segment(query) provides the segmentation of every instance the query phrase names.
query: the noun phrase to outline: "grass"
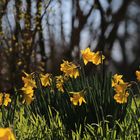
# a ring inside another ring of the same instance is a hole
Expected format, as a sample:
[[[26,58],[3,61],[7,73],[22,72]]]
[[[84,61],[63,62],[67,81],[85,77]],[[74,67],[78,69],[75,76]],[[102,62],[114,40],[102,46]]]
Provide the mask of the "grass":
[[[139,139],[140,135],[139,126],[134,115],[137,115],[132,112],[128,111],[126,116],[123,122],[120,123],[118,119],[117,121],[116,119],[114,127],[112,128],[109,127],[110,123],[109,121],[101,122],[98,124],[94,123],[90,124],[86,124],[84,125],[85,129],[83,133],[82,131],[82,127],[78,127],[76,131],[71,130],[71,133],[66,131],[66,129],[59,115],[59,113],[54,117],[51,116],[50,117],[49,120],[45,119],[45,117],[33,114],[27,114],[24,107],[20,107],[19,111],[15,111],[14,123],[8,125],[13,129],[17,139],[20,140],[30,140],[34,139],[39,140],[51,140],[55,139],[60,140],[88,140],[96,140],[100,139],[109,140],[114,140],[118,139],[121,140],[125,140],[129,139],[131,140],[135,140]],[[49,121],[51,125],[46,125],[48,121]],[[1,121],[1,127],[4,127]],[[106,129],[104,131],[104,125]],[[52,111],[50,114],[51,115]]]

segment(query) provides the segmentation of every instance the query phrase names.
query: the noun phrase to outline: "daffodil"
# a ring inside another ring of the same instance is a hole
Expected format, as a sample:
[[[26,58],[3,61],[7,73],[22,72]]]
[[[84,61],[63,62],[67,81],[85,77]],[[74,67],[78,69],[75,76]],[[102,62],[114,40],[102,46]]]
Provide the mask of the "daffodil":
[[[10,104],[11,101],[10,94],[7,94],[7,92],[4,96],[4,105],[7,106],[9,102]]]
[[[58,90],[59,91],[64,92],[63,86],[64,82],[64,78],[61,74],[60,76],[56,76],[56,87]]]
[[[122,79],[123,75],[121,75],[115,74],[112,79],[112,87],[113,87],[118,84],[120,83],[124,83],[124,81]]]
[[[0,128],[0,140],[16,140],[14,135],[10,128]]]
[[[33,94],[34,92],[33,87],[29,86],[27,87],[22,87],[22,89],[21,89],[24,93],[25,94]]]
[[[99,51],[95,53],[94,53],[92,61],[93,64],[98,65],[101,63],[102,63],[102,62],[105,58],[104,54],[103,56]]]
[[[85,50],[81,50],[82,57],[85,65],[87,65],[88,62],[92,62],[93,60],[94,54],[95,53],[91,51],[90,48],[86,48]]]
[[[23,83],[24,81],[24,86],[27,87],[29,86],[37,88],[36,87],[36,86],[35,82],[32,77],[32,74],[28,74],[24,72],[25,76],[26,77],[22,77]]]
[[[127,99],[129,95],[129,93],[127,92],[119,92],[121,93],[116,93],[114,96],[114,100],[115,98],[116,102],[120,104],[127,103]]]
[[[24,96],[23,94],[24,98],[23,103],[26,102],[28,104],[30,104],[32,102],[34,93],[33,87],[29,86],[27,87],[22,87],[21,91],[22,89]]]
[[[130,85],[128,82],[124,82],[122,83],[116,84],[114,87],[115,92],[116,92],[114,96],[114,100],[115,99],[117,103],[124,104],[122,103],[127,103],[127,97],[129,96],[129,92],[128,94],[127,89]]]
[[[11,94],[4,93],[0,93],[0,105],[4,104],[5,106],[9,105],[7,104],[11,102],[10,95]]]
[[[34,93],[34,88],[36,88],[36,84],[34,79],[33,78],[33,73],[29,74],[28,74],[25,72],[24,71],[25,77],[22,77],[22,79],[24,83],[24,87],[23,87],[20,89],[24,92],[23,93],[24,98],[23,103],[26,102],[28,104],[30,104],[32,102]]]
[[[24,94],[24,98],[22,102],[22,103],[26,102],[28,106],[30,103],[31,105],[31,101],[32,102],[34,98],[33,99],[33,94]]]
[[[41,77],[40,77],[42,85],[42,86],[47,87],[45,86],[50,86],[52,81],[51,76],[48,72],[47,74],[43,75],[44,74],[40,74]]]
[[[127,92],[128,87],[129,87],[132,85],[127,82],[124,82],[122,78],[123,78],[123,75],[121,75],[115,74],[112,78],[112,87],[114,88],[115,92],[114,99],[115,99],[117,103],[124,104],[122,103],[127,103],[127,98],[129,95],[128,90]]]
[[[70,92],[72,95],[72,97],[70,97],[70,100],[73,104],[74,105],[76,106],[77,105],[81,106],[83,104],[81,103],[86,103],[86,102],[84,98],[82,93],[80,92]]]
[[[35,81],[34,81],[31,79],[25,78],[27,77],[22,77],[22,79],[24,82],[24,86],[26,87],[31,86],[32,87],[36,87]]]
[[[137,80],[140,81],[140,71],[136,71]]]
[[[63,71],[66,76],[70,76],[72,78],[77,78],[79,76],[79,72],[77,67],[74,63],[66,61],[63,61],[63,63],[61,65],[60,71],[61,69],[62,73]]]
[[[105,59],[105,56],[100,53],[99,51],[97,52],[96,53],[91,51],[90,48],[86,48],[85,50],[81,50],[82,57],[85,65],[87,65],[88,62],[91,62],[96,65],[99,65],[102,61],[103,60]]]
[[[130,85],[128,82],[123,82],[125,83],[121,83],[114,86],[114,89],[115,91],[120,93],[121,92],[125,92],[126,90]]]

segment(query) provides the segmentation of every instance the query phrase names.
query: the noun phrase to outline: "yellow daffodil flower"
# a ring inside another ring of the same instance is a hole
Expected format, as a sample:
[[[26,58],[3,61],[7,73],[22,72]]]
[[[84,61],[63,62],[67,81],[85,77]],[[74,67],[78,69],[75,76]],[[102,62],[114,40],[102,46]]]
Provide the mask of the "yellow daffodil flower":
[[[136,71],[137,80],[140,81],[140,71]]]
[[[32,87],[36,87],[35,81],[34,81],[31,79],[25,78],[27,77],[22,77],[23,83],[24,81],[24,86],[26,87],[31,86]]]
[[[7,104],[11,102],[10,95],[11,94],[4,93],[0,93],[0,105],[4,104],[5,106],[9,105]]]
[[[129,95],[128,91],[127,93],[127,88],[132,85],[127,82],[124,82],[122,78],[124,76],[122,75],[115,74],[112,78],[112,86],[114,89],[116,93],[115,92],[114,99],[115,99],[117,103],[124,104],[122,103],[127,103],[127,98]]]
[[[33,94],[24,94],[24,101],[23,99],[22,103],[26,102],[28,106],[30,103],[31,105],[31,101],[32,102],[34,98],[33,99]]]
[[[0,140],[16,140],[15,137],[10,128],[0,128]]]
[[[33,94],[34,92],[33,87],[29,86],[27,87],[22,87],[22,89],[21,89],[24,93],[25,94]]]
[[[129,92],[128,94],[127,89],[130,85],[128,82],[124,82],[122,83],[116,84],[114,87],[114,89],[116,93],[114,96],[114,100],[115,99],[117,103],[124,104],[122,103],[127,103],[127,97],[129,96]]]
[[[121,75],[115,74],[112,79],[112,87],[113,87],[118,84],[120,83],[124,83],[124,81],[122,79],[123,75]]]
[[[63,63],[61,65],[60,71],[61,69],[62,73],[63,71],[66,76],[70,76],[72,78],[77,78],[79,76],[79,72],[76,65],[74,63],[66,61],[63,61]]]
[[[27,87],[23,87],[21,90],[23,91],[24,95],[23,94],[24,98],[23,103],[26,101],[27,104],[30,104],[32,102],[34,93],[33,87],[29,86]]]
[[[90,48],[86,48],[85,50],[81,50],[82,57],[85,65],[87,65],[88,62],[91,62],[96,65],[99,65],[102,61],[103,60],[105,59],[105,56],[100,54],[102,53],[98,52],[100,51],[96,52],[96,53],[91,51]]]
[[[60,76],[56,76],[56,87],[58,90],[59,91],[64,92],[63,86],[64,82],[64,78],[61,74]]]
[[[4,105],[7,106],[10,101],[11,103],[10,94],[5,94],[4,101]]]
[[[36,86],[35,82],[32,77],[32,74],[28,74],[24,72],[24,74],[27,76],[23,77],[22,78],[22,79],[24,83],[24,87],[28,87],[29,86],[37,88],[36,87]]]
[[[127,98],[129,95],[129,93],[127,92],[120,92],[122,93],[118,93],[114,95],[114,99],[115,99],[117,103],[124,104],[122,103],[127,103]]]
[[[40,74],[41,77],[40,77],[42,85],[42,86],[47,87],[45,86],[50,86],[52,81],[51,76],[48,72],[47,74],[43,75],[44,74]]]
[[[125,83],[121,83],[114,86],[114,89],[115,91],[120,93],[121,92],[125,92],[126,90],[130,85],[128,82],[123,82]]]
[[[92,61],[93,64],[98,65],[101,63],[102,63],[102,62],[105,58],[105,56],[104,55],[100,55],[102,54],[98,51],[99,52],[94,53]]]
[[[88,62],[92,62],[93,60],[94,54],[95,53],[91,51],[90,48],[86,48],[85,50],[81,50],[82,57],[85,65],[87,65]]]
[[[70,96],[70,101],[74,104],[72,105],[76,105],[75,106],[79,104],[80,107],[82,104],[82,103],[86,103],[86,102],[81,92],[69,92],[73,94],[71,98]]]
[[[23,103],[26,102],[28,104],[30,104],[32,102],[33,98],[34,92],[33,88],[36,88],[36,84],[33,78],[33,73],[29,74],[28,74],[25,72],[24,71],[25,77],[22,77],[23,83],[24,81],[24,87],[23,87],[20,89],[24,92],[23,93],[24,98]]]

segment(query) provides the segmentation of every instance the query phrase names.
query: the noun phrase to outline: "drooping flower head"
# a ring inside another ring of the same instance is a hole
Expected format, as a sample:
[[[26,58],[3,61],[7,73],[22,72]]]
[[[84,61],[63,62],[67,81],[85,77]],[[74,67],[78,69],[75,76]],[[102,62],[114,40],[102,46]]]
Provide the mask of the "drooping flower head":
[[[33,99],[34,93],[34,88],[38,87],[36,85],[35,79],[34,81],[33,77],[33,73],[29,74],[28,74],[25,72],[24,71],[25,76],[23,77],[22,78],[24,85],[25,86],[20,89],[22,90],[24,99],[23,100],[23,104],[25,101],[28,105],[29,104],[33,101],[34,97]]]
[[[105,56],[100,53],[102,52],[97,51],[99,52],[94,53],[94,55],[92,61],[93,64],[98,65],[102,63],[102,62],[105,58]]]
[[[113,87],[118,84],[120,83],[124,83],[123,78],[122,80],[123,75],[121,75],[115,74],[112,78],[112,87]]]
[[[116,102],[120,104],[127,103],[127,99],[129,95],[128,90],[127,92],[128,87],[129,87],[132,85],[127,82],[124,82],[122,78],[123,78],[123,75],[121,75],[115,74],[112,78],[112,87],[114,88],[115,92],[114,98],[116,101]]]
[[[105,56],[100,53],[102,52],[97,51],[96,53],[91,51],[90,48],[86,48],[85,50],[81,50],[82,57],[85,65],[87,65],[88,62],[92,62],[93,64],[98,65],[103,62],[101,61],[105,59]]]
[[[26,102],[28,104],[30,104],[32,102],[34,93],[33,87],[29,86],[27,87],[22,87],[22,89],[20,89],[24,92],[23,93],[24,98],[23,103]]]
[[[117,103],[124,104],[122,103],[127,103],[127,99],[129,95],[129,94],[127,90],[130,85],[129,83],[125,82],[117,84],[114,86],[114,89],[116,93],[114,96],[114,100],[115,99]]]
[[[122,93],[118,93],[114,95],[114,100],[115,98],[116,102],[120,104],[127,103],[127,99],[129,95],[129,93],[127,92],[120,92]]]
[[[66,61],[63,60],[63,62],[60,66],[60,70],[67,76],[68,76],[72,78],[77,78],[79,76],[79,72],[77,67],[74,63]]]
[[[90,48],[86,48],[85,50],[81,50],[82,57],[85,65],[87,65],[88,62],[92,62],[93,60],[94,54],[95,53],[91,51]]]
[[[84,100],[83,93],[81,92],[70,92],[72,95],[72,97],[70,97],[70,100],[73,104],[74,105],[76,106],[77,105],[81,106],[83,104],[81,103],[86,103],[85,98]]]
[[[34,79],[32,77],[32,73],[30,74],[28,74],[25,72],[24,71],[25,77],[22,77],[23,82],[25,87],[32,86],[30,87],[35,87],[36,89],[36,84]]]
[[[120,83],[115,85],[114,88],[114,90],[118,93],[119,92],[120,93],[121,92],[125,92],[130,85],[128,82],[123,82],[125,83]]]
[[[30,105],[33,100],[34,100],[33,95],[34,94],[24,94],[24,101],[23,99],[22,103],[26,102],[28,106],[29,105]]]
[[[42,86],[47,87],[45,86],[50,86],[52,82],[51,75],[52,74],[47,73],[46,74],[42,75],[44,74],[40,74],[40,78],[41,80]]]
[[[7,94],[6,92],[4,99],[4,105],[7,106],[9,102],[10,104],[11,101],[10,94]]]
[[[26,87],[22,87],[22,89],[21,89],[24,93],[25,94],[33,94],[34,92],[33,88],[30,86]]]
[[[0,93],[0,107],[2,104],[6,106],[9,105],[7,104],[11,102],[10,94],[6,93]]]
[[[60,76],[56,76],[56,88],[57,88],[59,92],[60,90],[63,94],[64,90],[63,86],[64,82],[64,78],[61,74]]]

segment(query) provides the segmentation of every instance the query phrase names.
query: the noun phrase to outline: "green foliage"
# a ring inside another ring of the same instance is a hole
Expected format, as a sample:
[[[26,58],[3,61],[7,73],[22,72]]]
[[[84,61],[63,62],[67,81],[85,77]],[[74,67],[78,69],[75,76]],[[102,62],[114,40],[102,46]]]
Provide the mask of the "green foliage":
[[[133,112],[131,112],[127,111],[127,114],[123,122],[121,124],[119,121],[115,121],[115,124],[113,128],[109,128],[109,121],[101,122],[98,124],[94,123],[85,125],[85,129],[82,133],[82,128],[81,126],[76,128],[76,131],[71,131],[71,134],[66,132],[66,129],[64,125],[58,112],[56,116],[54,117],[52,116],[52,112],[50,108],[50,116],[48,120],[46,120],[44,116],[34,115],[36,114],[31,114],[26,112],[24,107],[21,107],[20,110],[15,112],[14,122],[13,125],[9,124],[10,127],[13,128],[15,134],[17,139],[24,140],[28,139],[29,140],[35,139],[38,140],[51,140],[55,139],[62,140],[80,140],[78,139],[85,140],[96,140],[101,139],[106,140],[110,140],[110,139],[114,140],[118,139],[122,140],[129,139],[136,140],[139,138],[140,134],[139,125],[136,120],[137,119],[133,116],[137,115]],[[51,125],[46,125],[47,121],[49,121]],[[4,127],[1,123],[0,127]],[[104,131],[104,127],[106,128]]]
[[[109,127],[113,127],[115,119],[116,120],[123,120],[125,116],[126,112],[126,108],[130,103],[131,105],[131,96],[129,97],[130,99],[129,103],[123,105],[117,104],[113,97],[114,95],[114,91],[111,85],[112,75],[110,74],[105,74],[103,79],[102,74],[98,74],[88,77],[86,77],[83,72],[78,79],[70,79],[65,82],[64,89],[65,93],[62,93],[57,90],[56,91],[55,85],[52,85],[52,87],[43,88],[40,84],[40,80],[38,76],[36,78],[36,83],[38,83],[38,88],[35,93],[36,99],[31,105],[31,109],[30,110],[37,114],[44,115],[46,119],[47,118],[49,117],[49,110],[48,106],[52,107],[52,115],[55,116],[58,111],[60,115],[64,124],[68,131],[72,129],[73,130],[75,130],[76,125],[79,129],[80,125],[83,132],[84,128],[84,125],[87,124],[105,122],[103,121],[107,120],[111,123]],[[79,91],[83,93],[86,101],[86,104],[82,104],[81,106],[74,106],[70,101],[70,96],[71,96],[70,92],[79,92]]]
[[[31,104],[32,105],[25,105],[20,103],[21,97],[18,90],[17,92],[15,89],[15,93],[12,97],[12,101],[7,107],[1,106],[0,119],[0,127],[10,127],[12,128],[17,139],[23,140],[27,139],[30,140],[34,139],[39,140],[51,140],[55,139],[60,140],[95,140],[101,139],[105,140],[109,140],[122,139],[120,140],[129,139],[138,139],[140,135],[140,115],[138,109],[137,101],[133,97],[132,108],[131,106],[131,102],[133,95],[132,90],[129,91],[130,95],[127,104],[123,105],[117,104],[113,98],[114,94],[111,84],[111,74],[105,74],[103,79],[101,74],[95,75],[89,77],[85,77],[83,73],[79,78],[75,79],[70,79],[65,82],[64,87],[64,93],[62,93],[56,89],[55,84],[55,79],[53,79],[53,86],[45,88],[41,86],[39,77],[35,77],[38,88],[35,91],[35,98]],[[78,92],[81,91],[84,95],[86,102],[79,106],[74,106],[70,101],[71,96],[70,92]]]
[[[42,115],[42,117],[38,115],[37,116],[33,115],[33,116],[30,114],[25,114],[29,116],[24,117],[26,116],[25,115],[24,111],[22,109],[20,113],[17,117],[14,124],[17,138],[18,139],[22,140],[27,139],[42,139],[42,140],[55,138],[56,136],[56,138],[63,137],[63,135],[61,135],[62,125],[62,124],[57,116],[56,117],[55,119],[51,120],[51,122],[52,122],[50,127],[49,128],[47,124],[46,126],[46,121],[47,121]]]

